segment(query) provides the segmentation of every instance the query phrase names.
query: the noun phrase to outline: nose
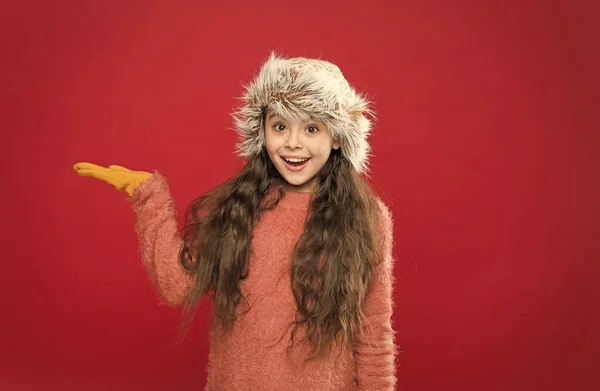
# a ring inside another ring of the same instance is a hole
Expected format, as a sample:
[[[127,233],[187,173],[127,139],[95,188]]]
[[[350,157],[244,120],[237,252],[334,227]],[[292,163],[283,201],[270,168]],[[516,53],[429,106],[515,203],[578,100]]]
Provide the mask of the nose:
[[[301,144],[299,138],[298,131],[294,129],[288,132],[288,136],[286,139],[285,143],[285,147],[289,149],[296,149],[301,148]]]

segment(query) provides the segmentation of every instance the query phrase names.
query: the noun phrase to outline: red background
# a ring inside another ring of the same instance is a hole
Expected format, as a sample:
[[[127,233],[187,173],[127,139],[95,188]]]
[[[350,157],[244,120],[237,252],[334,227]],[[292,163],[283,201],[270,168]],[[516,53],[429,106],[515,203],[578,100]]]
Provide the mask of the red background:
[[[147,170],[157,169],[167,176],[180,214],[192,199],[237,172],[242,162],[233,156],[235,137],[229,115],[243,84],[253,76],[271,49],[293,56],[321,56],[339,65],[353,85],[371,95],[379,116],[373,135],[372,181],[385,197],[395,217],[396,292],[394,322],[402,352],[398,364],[399,390],[600,390],[599,284],[599,135],[596,117],[599,103],[597,10],[578,2],[519,1],[371,1],[352,4],[305,0],[300,2],[228,1],[22,1],[4,2],[0,13],[1,51],[2,263],[0,275],[0,390],[202,390],[207,354],[207,305],[203,305],[186,345],[174,346],[179,311],[160,306],[141,266],[133,226],[135,217],[124,194],[100,182],[77,176],[71,166],[80,160]]]

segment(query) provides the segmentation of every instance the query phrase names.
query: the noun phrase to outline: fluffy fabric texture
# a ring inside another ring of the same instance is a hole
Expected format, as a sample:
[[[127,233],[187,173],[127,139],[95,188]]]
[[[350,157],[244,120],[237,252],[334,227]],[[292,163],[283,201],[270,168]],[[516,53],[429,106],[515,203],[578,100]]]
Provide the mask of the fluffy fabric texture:
[[[232,114],[240,140],[237,146],[237,153],[244,158],[259,153],[265,144],[263,121],[263,113],[270,108],[282,118],[316,119],[326,124],[335,139],[340,143],[343,156],[347,158],[359,173],[367,173],[370,154],[370,147],[367,139],[371,131],[371,121],[367,116],[373,116],[368,100],[352,88],[337,66],[324,60],[298,57],[286,59],[272,52],[254,80],[245,87],[245,93],[242,98],[242,106]]]
[[[302,362],[308,353],[308,346],[300,345],[286,356],[286,349],[291,329],[287,326],[294,318],[296,308],[290,285],[291,251],[302,232],[310,204],[310,193],[289,192],[274,210],[264,213],[255,228],[248,277],[241,281],[241,289],[248,301],[249,309],[239,306],[238,318],[230,334],[225,334],[217,327],[211,330],[209,360],[206,391],[303,390],[393,390],[396,384],[394,331],[391,324],[392,306],[392,220],[388,210],[382,203],[381,225],[385,262],[376,268],[374,278],[365,302],[365,322],[354,349],[337,349],[326,358],[306,364]],[[156,172],[138,188],[131,199],[137,216],[136,226],[144,264],[161,300],[171,306],[181,306],[190,286],[190,278],[179,265],[178,254],[183,242],[177,227],[177,221],[173,201],[165,178]],[[301,329],[298,336],[303,337]]]

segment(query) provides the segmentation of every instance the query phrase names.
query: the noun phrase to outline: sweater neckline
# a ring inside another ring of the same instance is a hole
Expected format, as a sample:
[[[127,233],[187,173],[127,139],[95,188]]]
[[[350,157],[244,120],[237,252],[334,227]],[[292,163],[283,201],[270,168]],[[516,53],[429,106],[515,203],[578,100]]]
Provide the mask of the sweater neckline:
[[[284,196],[278,203],[278,207],[282,207],[287,209],[308,210],[310,206],[311,200],[314,195],[314,192],[298,192],[290,190],[285,190]]]

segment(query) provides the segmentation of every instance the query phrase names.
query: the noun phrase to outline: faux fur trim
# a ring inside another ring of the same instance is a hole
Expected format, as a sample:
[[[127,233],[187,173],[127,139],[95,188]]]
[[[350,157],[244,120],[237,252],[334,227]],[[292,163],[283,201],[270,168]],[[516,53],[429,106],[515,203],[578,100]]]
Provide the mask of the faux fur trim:
[[[249,157],[259,153],[264,147],[263,113],[270,109],[283,118],[317,119],[327,125],[334,138],[340,143],[342,153],[359,173],[368,172],[368,161],[370,157],[370,147],[367,140],[371,130],[371,120],[366,117],[373,117],[373,113],[368,107],[370,102],[351,87],[337,66],[324,60],[299,57],[286,59],[272,52],[253,81],[244,87],[246,91],[241,98],[242,106],[232,113],[237,133],[240,138],[236,153],[242,157]]]

